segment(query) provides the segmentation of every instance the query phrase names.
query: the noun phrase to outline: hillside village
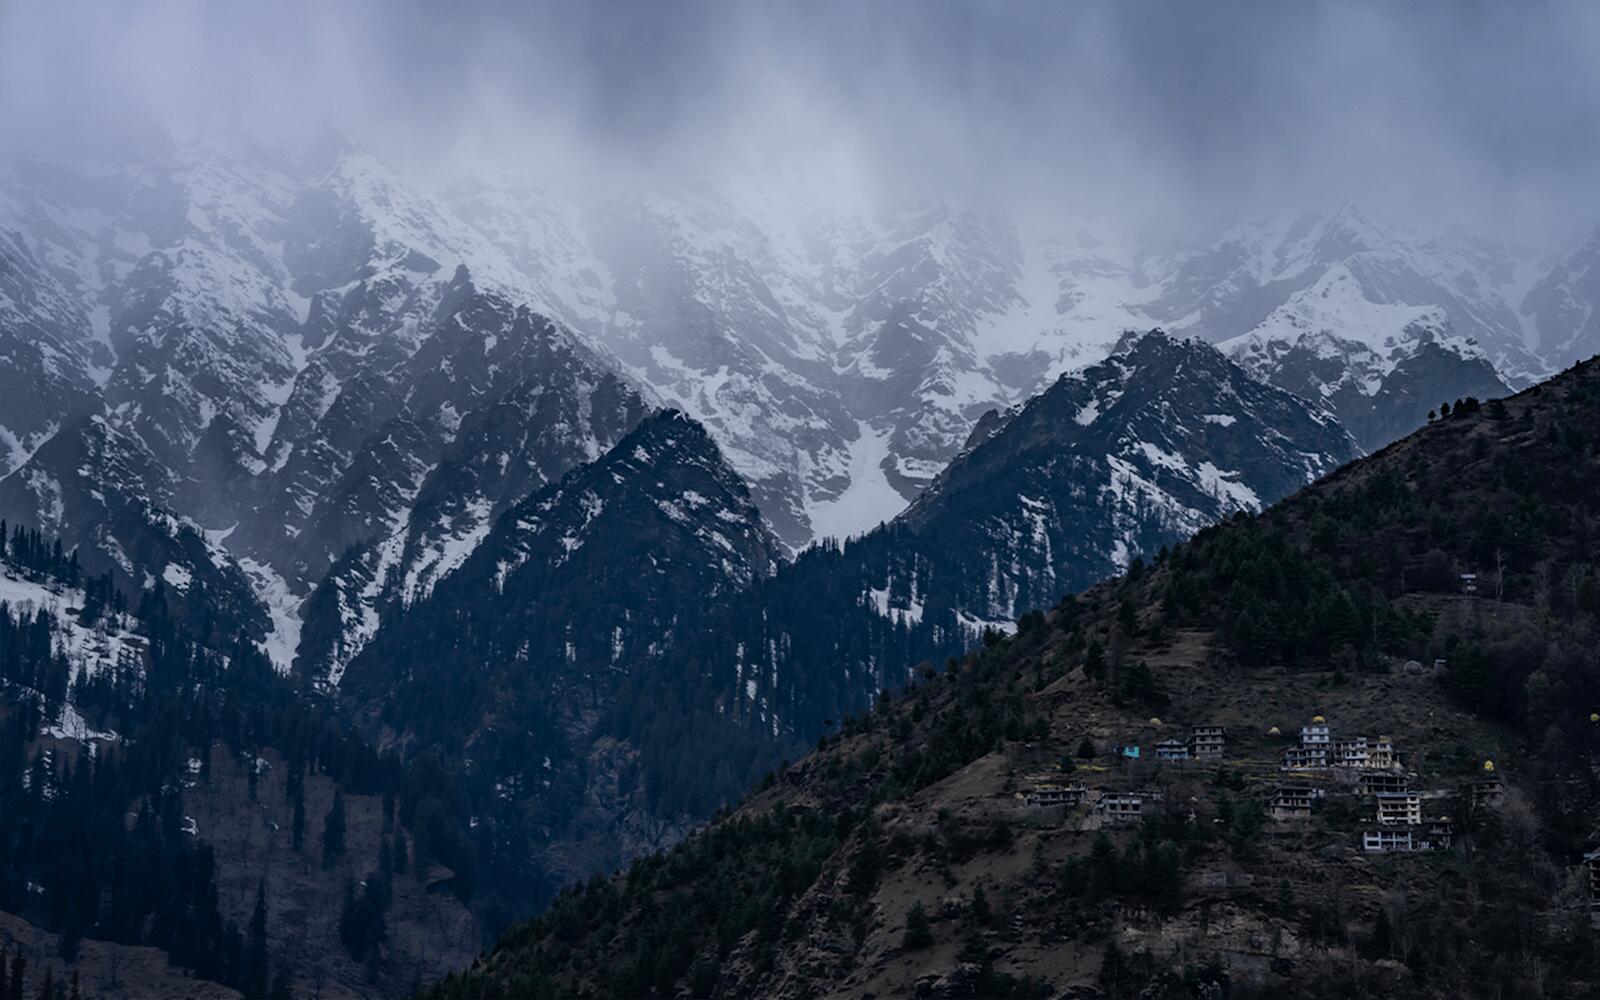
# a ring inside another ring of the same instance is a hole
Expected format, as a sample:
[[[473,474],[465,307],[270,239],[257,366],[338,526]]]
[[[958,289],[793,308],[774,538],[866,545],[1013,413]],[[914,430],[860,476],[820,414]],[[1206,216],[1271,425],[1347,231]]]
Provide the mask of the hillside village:
[[[1193,725],[1187,737],[1164,736],[1153,743],[1156,761],[1188,770],[1207,768],[1210,781],[1216,785],[1225,771],[1244,781],[1250,794],[1264,803],[1267,817],[1275,824],[1295,824],[1322,818],[1331,802],[1340,805],[1339,816],[1359,817],[1356,839],[1364,853],[1448,850],[1453,845],[1454,816],[1495,807],[1504,799],[1504,789],[1491,760],[1484,760],[1484,778],[1436,782],[1406,767],[1390,736],[1335,736],[1329,722],[1320,714],[1299,729],[1299,741],[1283,749],[1280,763],[1258,757],[1229,756],[1224,726]],[[1058,824],[1080,832],[1140,823],[1146,804],[1165,805],[1166,793],[1158,788],[1116,789],[1119,763],[1145,758],[1144,746],[1131,742],[1112,748],[1109,765],[1064,757],[1053,772],[1023,776],[1029,786],[1015,795],[1031,809],[1033,823]],[[1171,727],[1154,717],[1148,725],[1158,734]],[[1197,822],[1197,813],[1190,807],[1185,821]],[[1275,725],[1266,734],[1276,738],[1282,733]]]

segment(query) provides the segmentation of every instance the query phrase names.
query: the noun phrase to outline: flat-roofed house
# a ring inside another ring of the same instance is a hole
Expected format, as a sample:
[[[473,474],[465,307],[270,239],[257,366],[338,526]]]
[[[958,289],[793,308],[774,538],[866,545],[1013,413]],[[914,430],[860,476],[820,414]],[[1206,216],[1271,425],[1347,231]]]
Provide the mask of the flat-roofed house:
[[[1362,793],[1368,795],[1383,793],[1405,792],[1409,790],[1409,780],[1406,775],[1392,771],[1366,771],[1359,776],[1359,786]]]
[[[1416,846],[1412,830],[1408,827],[1403,828],[1389,828],[1363,832],[1362,850],[1369,853],[1409,852],[1415,850]]]
[[[1195,726],[1192,731],[1190,739],[1190,755],[1197,759],[1219,759],[1224,756],[1226,741],[1224,728],[1220,726]]]
[[[1081,804],[1086,797],[1087,789],[1081,782],[1069,784],[1043,784],[1032,787],[1023,793],[1025,801],[1032,807],[1046,807],[1060,805],[1070,808]]]
[[[1144,796],[1134,793],[1103,793],[1095,805],[1095,810],[1103,822],[1114,825],[1125,825],[1138,823],[1142,817]]]
[[[1281,821],[1305,820],[1311,817],[1312,810],[1313,790],[1308,784],[1281,784],[1276,787],[1269,813],[1273,819]]]
[[[1188,744],[1181,740],[1170,738],[1159,741],[1155,744],[1155,752],[1158,759],[1165,761],[1186,761],[1190,757]]]
[[[1420,794],[1413,792],[1387,792],[1377,794],[1377,822],[1382,826],[1416,826],[1422,824],[1422,807]]]

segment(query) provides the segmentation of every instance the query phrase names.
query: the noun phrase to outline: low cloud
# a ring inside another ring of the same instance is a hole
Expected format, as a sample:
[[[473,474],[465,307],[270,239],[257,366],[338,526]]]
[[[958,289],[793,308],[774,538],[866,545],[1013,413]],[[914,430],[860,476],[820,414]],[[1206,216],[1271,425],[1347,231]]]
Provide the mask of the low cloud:
[[[861,207],[907,198],[993,205],[1051,226],[1183,231],[1248,214],[1357,203],[1409,223],[1482,226],[1513,240],[1572,241],[1600,221],[1600,8],[1593,4],[1181,3],[617,3],[444,5],[416,3],[84,4],[43,1],[0,4],[0,132],[11,147],[63,158],[116,158],[153,135],[231,131],[295,154],[347,136],[425,174],[524,172],[553,185],[610,188],[694,179]]]

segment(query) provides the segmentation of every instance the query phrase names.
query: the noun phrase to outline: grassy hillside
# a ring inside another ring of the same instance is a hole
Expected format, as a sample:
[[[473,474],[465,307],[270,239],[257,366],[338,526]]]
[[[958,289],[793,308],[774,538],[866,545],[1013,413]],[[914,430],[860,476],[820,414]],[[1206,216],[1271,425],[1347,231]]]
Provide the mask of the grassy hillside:
[[[1584,997],[1600,989],[1600,966],[1581,858],[1595,843],[1600,791],[1591,757],[1600,746],[1600,585],[1594,566],[1600,535],[1600,364],[1589,362],[1504,402],[1459,405],[1411,437],[1340,471],[1255,518],[1240,517],[1020,624],[1020,630],[841,725],[812,752],[681,846],[564,893],[544,916],[512,930],[492,954],[435,987],[434,996],[1255,996]],[[1337,738],[1390,736],[1401,764],[1385,774],[1418,793],[1425,825],[1401,828],[1446,848],[1408,853],[1365,853],[1361,835],[1376,832],[1375,805],[1351,769],[1283,771],[1284,754],[1318,715]],[[1226,749],[1217,760],[1155,761],[1153,744],[1210,724],[1227,727]],[[1102,822],[1095,801],[1118,792],[1143,795],[1137,822]],[[1082,806],[1030,805],[1030,792],[1082,785]],[[1284,785],[1310,802],[1303,818],[1273,819]],[[1503,794],[1483,801],[1472,790],[1497,779]]]

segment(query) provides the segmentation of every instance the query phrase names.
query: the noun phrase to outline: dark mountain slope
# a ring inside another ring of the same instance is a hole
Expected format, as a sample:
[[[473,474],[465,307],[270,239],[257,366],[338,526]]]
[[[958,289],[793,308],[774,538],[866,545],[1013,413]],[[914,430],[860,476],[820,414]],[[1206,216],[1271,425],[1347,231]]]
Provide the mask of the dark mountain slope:
[[[455,848],[469,824],[449,786],[426,768],[407,776],[392,757],[382,756],[321,700],[307,697],[246,638],[243,628],[213,610],[213,647],[202,647],[186,635],[194,616],[163,601],[159,590],[127,597],[106,576],[86,579],[49,537],[18,529],[0,544],[0,912],[0,948],[26,964],[26,989],[15,981],[3,996],[39,996],[49,969],[57,983],[81,982],[81,995],[111,998],[247,995],[393,996],[468,959],[479,947],[479,927],[460,901],[472,898],[471,858]]]
[[[469,560],[378,637],[350,666],[340,686],[341,697],[366,711],[387,739],[469,762],[462,793],[475,803],[490,867],[499,865],[507,905],[520,908],[567,879],[663,843],[669,831],[638,815],[628,799],[650,766],[596,727],[629,676],[654,670],[676,632],[700,630],[725,598],[773,572],[778,550],[743,483],[702,428],[675,410],[651,416],[608,453],[509,509]]]
[[[515,930],[470,971],[435,988],[436,997],[545,996],[1232,996],[1592,996],[1600,981],[1581,860],[1600,822],[1593,713],[1600,710],[1596,500],[1600,491],[1600,363],[1590,362],[1502,403],[1468,404],[1371,458],[1352,464],[1258,516],[1243,515],[1021,623],[1021,630],[854,721],[685,844],[563,894],[547,914]],[[1279,770],[1297,729],[1321,715],[1337,739],[1391,737],[1397,768]],[[1424,825],[1385,828],[1441,847],[1425,853],[1364,853],[1375,803],[1354,780],[1361,773],[1386,776],[1418,792]],[[1220,759],[1176,763],[1151,760],[1154,741],[1206,724],[1228,727]],[[1082,783],[1086,806],[1029,806],[1028,793]],[[1306,789],[1299,819],[1268,820],[1268,807],[1283,807],[1286,781]],[[1141,818],[1125,826],[1108,818],[1117,793],[1137,793]],[[1463,593],[1462,573],[1476,572],[1476,593]],[[1116,752],[1140,744],[1138,760]]]

